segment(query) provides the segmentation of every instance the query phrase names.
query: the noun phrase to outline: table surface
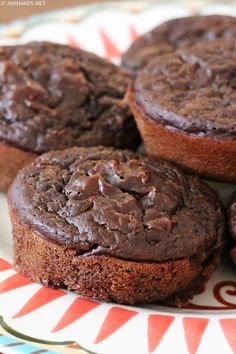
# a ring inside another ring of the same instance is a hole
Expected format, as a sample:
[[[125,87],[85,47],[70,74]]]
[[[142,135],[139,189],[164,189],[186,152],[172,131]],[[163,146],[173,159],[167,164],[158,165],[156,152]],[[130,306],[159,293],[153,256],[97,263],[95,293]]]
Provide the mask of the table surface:
[[[82,4],[93,3],[93,2],[100,3],[107,0],[20,0],[16,1],[10,0],[0,0],[0,24],[5,23],[18,18],[23,18],[34,14],[41,13],[60,8],[74,6]],[[13,4],[14,1],[14,6]]]

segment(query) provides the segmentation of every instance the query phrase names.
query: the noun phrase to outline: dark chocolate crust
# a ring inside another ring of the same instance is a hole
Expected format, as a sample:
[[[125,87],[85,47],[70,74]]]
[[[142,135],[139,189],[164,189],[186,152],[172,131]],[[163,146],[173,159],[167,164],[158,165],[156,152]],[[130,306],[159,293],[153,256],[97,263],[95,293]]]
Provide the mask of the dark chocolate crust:
[[[226,140],[236,140],[236,97],[235,91],[236,83],[235,79],[236,69],[236,48],[234,40],[225,40],[220,39],[207,43],[201,43],[187,49],[179,49],[176,53],[170,54],[154,59],[139,73],[135,82],[134,88],[135,102],[143,109],[147,116],[168,128],[194,136],[209,137],[213,139]]]
[[[75,249],[78,256],[105,255],[130,260],[159,262],[195,256],[204,263],[211,253],[220,249],[223,243],[224,219],[219,201],[211,189],[202,182],[197,177],[186,175],[177,168],[167,163],[148,158],[129,151],[115,150],[111,148],[95,147],[93,148],[75,148],[44,154],[20,172],[13,183],[9,195],[10,206],[15,211],[20,219],[45,238],[71,249]]]
[[[231,251],[231,256],[234,262],[236,263],[236,192],[235,192],[230,203],[230,205],[228,211],[229,229],[231,234],[233,247]]]
[[[152,58],[160,56],[164,54],[171,53],[180,48],[189,47],[197,43],[209,42],[218,38],[235,38],[236,34],[236,18],[230,16],[211,15],[207,16],[192,16],[183,18],[179,18],[168,21],[156,27],[151,31],[138,38],[123,55],[122,64],[129,72],[134,73],[143,68]]]
[[[99,145],[135,148],[139,142],[139,135],[133,118],[125,99],[126,90],[131,78],[119,68],[112,64],[90,53],[63,45],[44,42],[34,42],[23,45],[0,47],[0,142],[33,153],[40,153],[52,150],[58,150],[74,146],[92,146]]]

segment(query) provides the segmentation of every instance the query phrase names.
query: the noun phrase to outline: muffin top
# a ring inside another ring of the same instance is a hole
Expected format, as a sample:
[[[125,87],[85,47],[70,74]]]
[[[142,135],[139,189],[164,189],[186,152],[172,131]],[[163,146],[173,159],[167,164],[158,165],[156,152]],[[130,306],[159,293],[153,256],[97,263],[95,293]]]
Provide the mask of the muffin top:
[[[179,49],[177,52],[153,59],[138,75],[134,87],[135,101],[144,111],[149,117],[159,122],[169,128],[194,135],[205,136],[209,136],[216,139],[223,139],[236,140],[236,42],[233,40],[225,40],[219,39],[208,43],[200,43],[190,48],[184,49]]]
[[[231,16],[211,15],[209,16],[192,16],[183,18],[179,18],[168,21],[156,27],[151,31],[140,37],[135,41],[123,56],[122,61],[122,65],[130,72],[134,73],[146,65],[153,57],[157,57],[164,54],[174,52],[176,49],[184,47],[189,47],[197,43],[208,42],[220,38],[235,38],[236,32],[236,18]]]
[[[44,42],[34,42],[28,44],[16,46],[0,47],[0,142],[12,145],[23,150],[38,153],[74,146],[92,146],[100,144],[110,146],[135,148],[140,139],[132,116],[124,99],[130,79],[120,68],[90,53],[66,46]]]
[[[121,151],[103,147],[83,148],[76,147],[62,151],[56,151],[47,153],[38,158],[19,173],[14,182],[9,193],[9,201],[13,211],[20,219],[25,221],[43,236],[67,247],[76,249],[78,255],[107,255],[132,260],[159,261],[182,258],[197,255],[203,260],[222,244],[224,222],[220,204],[212,190],[196,177],[185,174],[176,167],[166,162],[159,161],[125,150]]]

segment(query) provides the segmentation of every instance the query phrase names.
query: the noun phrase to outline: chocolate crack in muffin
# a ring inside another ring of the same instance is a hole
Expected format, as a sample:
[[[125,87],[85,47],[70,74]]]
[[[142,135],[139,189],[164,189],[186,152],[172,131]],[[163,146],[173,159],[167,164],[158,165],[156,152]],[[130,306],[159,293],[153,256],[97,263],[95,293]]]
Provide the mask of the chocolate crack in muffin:
[[[161,56],[161,55],[174,52],[177,49],[185,47],[190,47],[197,43],[209,42],[218,38],[235,38],[236,32],[236,18],[230,16],[210,15],[208,16],[192,16],[183,18],[179,18],[168,21],[156,27],[151,31],[138,38],[123,55],[122,64],[129,72],[135,73],[146,65],[152,58]]]
[[[103,300],[125,303],[164,301],[168,298],[175,298],[175,303],[181,304],[195,293],[203,289],[206,281],[218,262],[223,240],[224,220],[219,202],[211,189],[196,177],[185,175],[177,168],[165,162],[157,161],[131,152],[99,147],[97,148],[76,148],[44,154],[18,174],[10,191],[9,200],[13,225],[16,269],[37,281],[50,286],[58,286],[63,285],[78,292],[78,294]]]
[[[0,48],[0,142],[22,149],[22,150],[39,154],[50,150],[61,149],[74,146],[92,146],[99,145],[135,148],[139,142],[139,138],[134,121],[125,100],[125,93],[130,80],[129,76],[123,73],[121,69],[110,63],[90,53],[66,46],[44,42],[34,42],[27,44]]]
[[[229,225],[230,232],[232,237],[232,245],[231,256],[234,263],[236,263],[236,193],[234,193],[234,194],[231,201],[228,213]]]

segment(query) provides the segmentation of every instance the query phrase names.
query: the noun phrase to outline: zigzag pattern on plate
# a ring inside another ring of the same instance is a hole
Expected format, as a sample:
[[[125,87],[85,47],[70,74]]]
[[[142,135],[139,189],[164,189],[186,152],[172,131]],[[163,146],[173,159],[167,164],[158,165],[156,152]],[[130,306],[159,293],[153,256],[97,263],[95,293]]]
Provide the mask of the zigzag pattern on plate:
[[[139,312],[136,308],[132,309],[123,306],[111,305],[108,310],[104,320],[94,340],[94,345],[106,340],[116,332],[120,330],[125,324],[133,319]],[[85,299],[76,296],[73,301],[65,310],[63,314],[51,330],[51,334],[63,330],[77,321],[98,307],[103,305],[101,303]],[[27,302],[22,301],[22,306],[19,311],[12,316],[13,320],[30,314],[44,306],[49,306],[53,302],[64,296],[70,298],[71,294],[61,290],[56,290],[44,287],[40,287]],[[176,315],[166,315],[159,313],[147,314],[147,334],[148,350],[150,354],[157,348],[167,331],[175,320]],[[211,319],[206,316],[198,317],[188,316],[184,315],[182,320],[186,343],[190,354],[196,353],[202,338],[208,326]],[[0,299],[2,294],[22,288],[22,291],[33,282],[19,273],[15,272],[0,283]],[[219,322],[225,337],[233,352],[236,352],[236,319],[228,318],[219,318]],[[0,258],[0,272],[12,269],[11,264]]]
[[[108,33],[103,30],[102,28],[98,28],[98,32],[102,43],[104,48],[104,58],[111,61],[115,60],[120,59],[122,53],[115,43],[110,37]],[[80,41],[71,34],[69,32],[67,35],[67,44],[72,47],[79,49],[82,49],[83,46],[78,42]],[[139,35],[134,25],[130,23],[129,27],[130,39],[131,42],[138,38]]]

